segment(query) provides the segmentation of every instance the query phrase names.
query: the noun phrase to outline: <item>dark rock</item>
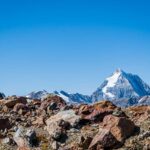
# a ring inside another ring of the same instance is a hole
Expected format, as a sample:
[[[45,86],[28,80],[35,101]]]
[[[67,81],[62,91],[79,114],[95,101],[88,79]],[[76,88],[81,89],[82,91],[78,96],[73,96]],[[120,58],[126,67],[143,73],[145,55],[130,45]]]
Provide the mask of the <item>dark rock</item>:
[[[5,97],[6,96],[2,93],[0,93],[0,100],[4,99]]]
[[[38,140],[37,139],[36,132],[34,130],[30,129],[29,131],[28,129],[25,135],[27,139],[27,140],[31,147],[34,147],[38,145]]]
[[[58,126],[59,126],[64,129],[66,129],[66,130],[70,128],[70,123],[66,121],[65,121],[62,119],[58,121]]]
[[[12,126],[12,125],[9,120],[8,118],[0,118],[0,130],[10,129]]]
[[[48,107],[49,110],[55,110],[57,107],[57,103],[53,102],[51,103],[50,104]]]
[[[92,137],[85,137],[85,139],[82,135],[80,142],[79,146],[80,144],[80,148],[81,147],[84,149],[88,149],[89,146],[93,139]]]

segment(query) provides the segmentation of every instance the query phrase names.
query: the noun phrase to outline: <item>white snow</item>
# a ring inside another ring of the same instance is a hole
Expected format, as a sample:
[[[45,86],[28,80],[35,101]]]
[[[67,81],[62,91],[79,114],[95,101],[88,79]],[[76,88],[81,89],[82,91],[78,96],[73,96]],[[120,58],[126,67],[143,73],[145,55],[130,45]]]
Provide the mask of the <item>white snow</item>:
[[[67,102],[70,102],[68,97],[62,94],[61,93],[60,91],[58,95],[59,96]]]
[[[138,102],[140,103],[144,101],[145,100],[147,96],[142,97],[141,100],[140,98]]]
[[[116,96],[112,94],[113,93],[107,92],[107,90],[108,88],[113,87],[114,87],[118,79],[121,74],[121,71],[119,70],[117,71],[110,77],[106,79],[108,81],[107,84],[102,90],[105,95],[109,97],[113,97],[112,98]]]
[[[36,91],[32,92],[26,96],[28,99],[41,99],[45,98],[48,94],[49,93],[45,90],[41,90],[43,91]]]

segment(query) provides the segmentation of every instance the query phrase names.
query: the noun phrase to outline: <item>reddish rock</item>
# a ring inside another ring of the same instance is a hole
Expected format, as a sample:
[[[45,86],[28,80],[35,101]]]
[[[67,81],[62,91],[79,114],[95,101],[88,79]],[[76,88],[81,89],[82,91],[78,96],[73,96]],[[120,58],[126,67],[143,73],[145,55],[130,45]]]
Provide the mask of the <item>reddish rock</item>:
[[[145,121],[146,120],[150,119],[150,106],[132,106],[134,107],[130,107],[126,109],[127,113],[137,125],[139,125]]]
[[[47,110],[47,107],[52,105],[53,103],[53,105],[56,104],[56,109],[59,109],[67,105],[66,104],[66,103],[61,97],[57,96],[49,96],[43,100],[41,104],[40,109],[42,110],[44,110],[42,109]]]
[[[27,101],[26,97],[14,97],[16,98],[11,98],[7,100],[5,100],[4,99],[3,104],[9,108],[12,108],[18,103],[26,104],[27,102]]]
[[[80,115],[81,115],[82,119],[83,119],[93,122],[101,122],[106,115],[112,114],[115,109],[117,108],[114,104],[109,101],[103,101],[99,102],[93,105],[81,105],[77,111],[77,114]]]
[[[89,149],[93,149],[95,150],[99,148],[97,147],[102,148],[113,148],[111,147],[115,146],[116,142],[117,144],[118,142],[116,139],[109,130],[105,129],[101,129],[103,130],[100,130],[98,134],[96,134],[96,135],[93,139],[89,147]]]
[[[21,109],[26,111],[30,109],[24,104],[22,103],[18,103],[14,106],[13,111],[17,112]]]
[[[115,138],[120,142],[124,142],[124,140],[133,134],[135,127],[134,123],[130,120],[128,118],[122,117],[117,117],[112,115],[108,115],[104,117],[102,125],[100,128],[101,130],[101,127],[110,131]]]

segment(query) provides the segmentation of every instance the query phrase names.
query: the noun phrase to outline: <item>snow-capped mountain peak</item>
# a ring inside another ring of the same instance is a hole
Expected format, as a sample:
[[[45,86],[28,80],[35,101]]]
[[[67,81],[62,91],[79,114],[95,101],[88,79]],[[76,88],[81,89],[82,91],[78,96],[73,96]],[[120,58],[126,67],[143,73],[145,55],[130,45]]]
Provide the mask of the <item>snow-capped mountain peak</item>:
[[[110,100],[126,98],[141,97],[141,96],[150,95],[150,87],[143,81],[142,80],[139,76],[124,72],[123,70],[119,69],[117,69],[110,77],[106,78],[106,79],[103,83],[92,95],[92,100],[93,102],[104,99]]]
[[[48,93],[48,92],[44,90],[30,93],[25,97],[32,99],[38,99],[43,100],[49,94],[53,94],[59,96],[64,99],[67,103],[91,103],[96,102],[102,100],[110,100],[114,102],[116,104],[120,106],[128,106],[136,104],[149,104],[150,96],[150,88],[139,76],[131,74],[132,73],[127,73],[124,71],[120,69],[117,69],[113,74],[105,79],[105,80],[100,86],[91,96],[79,94],[80,93],[73,93],[73,94],[63,91],[64,90],[59,91],[55,91],[51,93]]]
[[[46,97],[49,93],[45,90],[40,90],[42,91],[36,91],[29,93],[26,97],[30,99],[42,99]]]
[[[106,79],[107,83],[102,89],[102,92],[106,94],[108,96],[113,98],[114,96],[115,98],[115,95],[108,91],[107,90],[107,89],[115,86],[119,78],[123,72],[121,69],[117,69],[113,74],[111,77],[109,77]]]

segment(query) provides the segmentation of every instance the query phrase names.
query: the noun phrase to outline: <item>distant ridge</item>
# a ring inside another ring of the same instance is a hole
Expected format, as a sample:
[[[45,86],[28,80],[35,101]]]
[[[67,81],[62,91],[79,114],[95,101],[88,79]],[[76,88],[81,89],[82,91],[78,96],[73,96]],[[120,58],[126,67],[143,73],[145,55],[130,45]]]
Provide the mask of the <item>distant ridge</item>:
[[[61,97],[68,103],[93,103],[97,102],[101,100],[109,100],[116,104],[120,106],[126,106],[137,105],[150,104],[150,89],[149,85],[144,82],[138,75],[130,74],[132,73],[127,73],[124,71],[120,69],[117,69],[111,76],[105,79],[105,80],[95,92],[91,95],[90,96],[81,94],[79,93],[71,94],[62,90],[60,91],[55,91],[51,93]],[[29,98],[32,99],[42,99],[48,95],[50,93],[45,90],[41,90],[43,91],[32,92],[26,96]]]

